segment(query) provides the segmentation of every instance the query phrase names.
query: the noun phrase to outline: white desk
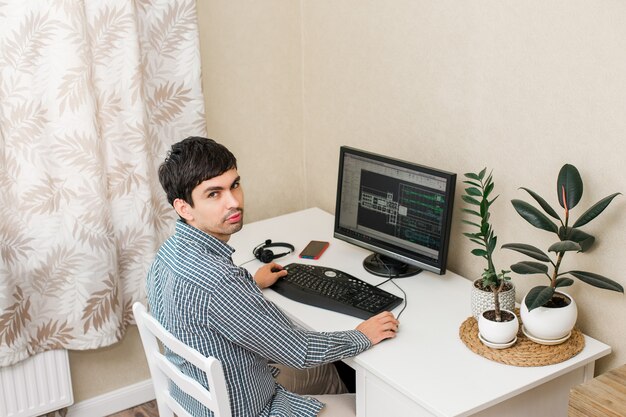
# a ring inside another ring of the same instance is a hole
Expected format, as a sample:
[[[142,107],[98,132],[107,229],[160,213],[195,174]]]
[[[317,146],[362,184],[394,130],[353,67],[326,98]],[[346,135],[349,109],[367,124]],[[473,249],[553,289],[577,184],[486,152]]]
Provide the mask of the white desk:
[[[459,326],[470,314],[470,281],[451,272],[441,276],[425,271],[416,276],[396,280],[408,295],[408,305],[401,317],[400,329],[396,338],[382,343],[346,362],[357,371],[357,413],[359,417],[469,416],[567,416],[569,388],[592,378],[595,360],[610,353],[610,347],[585,335],[585,349],[572,359],[556,365],[526,368],[503,365],[484,358],[470,351],[458,337]],[[293,262],[311,263],[337,268],[373,284],[382,283],[382,278],[366,273],[361,262],[370,252],[332,238],[334,216],[314,208],[246,225],[229,242],[235,249],[234,260],[237,265],[254,258],[251,250],[266,239],[294,244],[296,252],[278,260],[283,265]],[[291,301],[271,290],[265,290],[266,297],[276,303],[297,323],[307,329],[326,331],[353,329],[359,324],[359,319]],[[319,260],[302,260],[296,255],[310,240],[328,240],[331,245]],[[400,296],[404,296],[392,283],[386,283],[382,288]],[[254,273],[262,264],[256,260],[243,265]]]

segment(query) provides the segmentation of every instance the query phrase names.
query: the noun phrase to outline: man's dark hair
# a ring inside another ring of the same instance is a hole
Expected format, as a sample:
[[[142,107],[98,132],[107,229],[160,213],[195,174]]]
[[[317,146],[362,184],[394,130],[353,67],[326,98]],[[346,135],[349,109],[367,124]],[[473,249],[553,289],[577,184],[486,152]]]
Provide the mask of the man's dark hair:
[[[168,201],[171,205],[176,198],[181,198],[193,207],[192,194],[193,189],[202,182],[220,175],[229,170],[237,167],[236,158],[227,148],[211,139],[199,137],[189,137],[179,142],[174,144],[159,168],[158,172],[159,180],[167,196]]]

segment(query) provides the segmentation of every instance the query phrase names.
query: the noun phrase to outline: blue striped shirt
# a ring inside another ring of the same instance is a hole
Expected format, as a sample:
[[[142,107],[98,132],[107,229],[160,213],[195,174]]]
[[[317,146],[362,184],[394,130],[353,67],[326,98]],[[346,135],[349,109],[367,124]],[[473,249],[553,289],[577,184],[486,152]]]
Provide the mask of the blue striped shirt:
[[[234,249],[221,241],[179,220],[174,233],[160,248],[148,274],[147,281],[148,304],[152,315],[180,340],[207,356],[214,356],[220,360],[224,369],[233,417],[305,417],[316,416],[324,405],[317,400],[289,392],[274,381],[276,369],[269,365],[270,361],[301,369],[335,361],[354,356],[370,347],[370,340],[358,330],[338,332],[313,332],[296,328],[282,311],[264,297],[248,271],[233,264],[231,257]],[[195,416],[212,416],[212,412],[173,386],[177,400]],[[197,368],[171,353],[169,358],[181,367],[184,372],[206,386],[206,377]]]

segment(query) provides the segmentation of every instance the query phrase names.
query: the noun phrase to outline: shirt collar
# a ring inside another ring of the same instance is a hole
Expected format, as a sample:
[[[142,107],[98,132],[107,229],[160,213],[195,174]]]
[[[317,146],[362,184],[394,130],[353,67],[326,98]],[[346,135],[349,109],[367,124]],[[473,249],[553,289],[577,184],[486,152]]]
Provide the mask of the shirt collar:
[[[220,255],[225,256],[230,258],[235,249],[213,236],[208,234],[201,230],[189,225],[180,219],[177,219],[175,227],[175,235],[182,239],[194,242]]]

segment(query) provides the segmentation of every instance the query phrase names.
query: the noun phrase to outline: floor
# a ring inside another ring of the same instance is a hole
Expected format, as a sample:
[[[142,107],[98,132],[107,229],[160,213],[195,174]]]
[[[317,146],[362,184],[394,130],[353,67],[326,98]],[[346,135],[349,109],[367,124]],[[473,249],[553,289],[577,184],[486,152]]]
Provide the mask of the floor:
[[[148,402],[132,408],[113,414],[107,417],[158,417],[159,415],[156,404],[155,400]]]

